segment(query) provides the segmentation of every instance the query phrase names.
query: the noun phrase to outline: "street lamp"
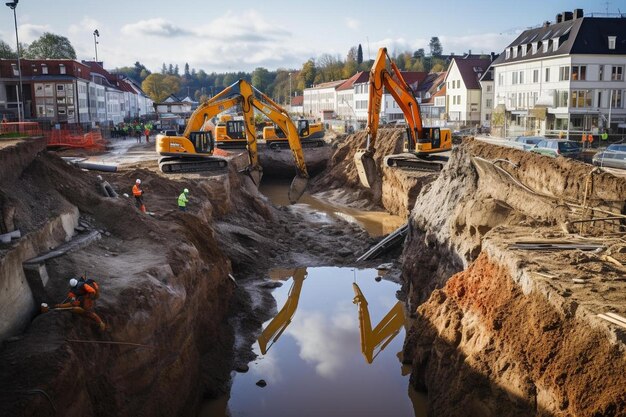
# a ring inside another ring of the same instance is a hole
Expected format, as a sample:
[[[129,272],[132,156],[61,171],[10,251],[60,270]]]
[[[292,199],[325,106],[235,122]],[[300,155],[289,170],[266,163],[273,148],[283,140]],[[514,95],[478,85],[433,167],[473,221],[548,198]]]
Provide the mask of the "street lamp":
[[[95,57],[95,61],[97,64],[98,60],[97,51],[97,46],[98,42],[97,42],[96,38],[100,36],[99,33],[99,32],[96,28],[93,33],[94,39]]]
[[[290,71],[289,76],[289,97],[288,106],[291,107],[292,88],[291,79],[292,74]]]
[[[15,27],[16,41],[17,62],[19,79],[18,98],[17,96],[18,106],[18,121],[21,122],[23,121],[22,96],[23,89],[22,84],[21,68],[20,57],[20,53],[18,33],[17,25],[16,12],[15,10],[19,1],[20,0],[13,0],[15,1],[5,3],[9,8],[13,10]]]

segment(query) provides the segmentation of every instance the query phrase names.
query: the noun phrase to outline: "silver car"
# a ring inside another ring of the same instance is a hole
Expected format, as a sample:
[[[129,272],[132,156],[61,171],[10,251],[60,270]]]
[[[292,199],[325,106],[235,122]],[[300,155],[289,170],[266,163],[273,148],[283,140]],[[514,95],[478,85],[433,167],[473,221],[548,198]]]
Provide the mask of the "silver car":
[[[613,144],[608,146],[606,150],[597,153],[593,156],[592,161],[593,165],[602,167],[606,167],[622,169],[626,169],[626,144]]]
[[[541,141],[547,138],[540,136],[519,136],[513,141],[515,142],[514,147],[527,151],[533,148]]]

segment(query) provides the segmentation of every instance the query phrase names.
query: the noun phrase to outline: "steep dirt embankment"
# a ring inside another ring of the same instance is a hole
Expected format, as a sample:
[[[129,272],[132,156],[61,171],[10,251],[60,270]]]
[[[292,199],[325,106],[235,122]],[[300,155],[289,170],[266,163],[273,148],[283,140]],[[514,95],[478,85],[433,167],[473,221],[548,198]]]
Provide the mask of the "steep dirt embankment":
[[[383,208],[389,212],[407,218],[418,194],[422,188],[436,178],[436,174],[421,172],[408,172],[384,166],[383,161],[385,156],[403,152],[404,129],[379,129],[374,158],[378,167],[378,174],[381,179],[372,189],[365,188],[360,184],[354,161],[354,156],[357,150],[366,146],[367,134],[363,132],[345,136],[340,136],[336,141],[336,148],[325,171],[316,177],[311,186],[312,192],[317,193],[323,198],[347,205],[364,209]]]
[[[626,397],[623,390],[626,366],[623,330],[597,317],[599,313],[613,312],[626,317],[626,302],[618,295],[626,292],[625,268],[609,261],[608,255],[625,263],[626,246],[614,232],[619,230],[614,223],[587,229],[586,240],[570,233],[578,227],[566,222],[590,216],[591,210],[579,207],[585,205],[595,206],[594,217],[623,212],[626,199],[626,182],[609,174],[593,172],[592,166],[561,158],[554,159],[477,142],[470,142],[455,149],[451,159],[439,178],[419,196],[411,217],[411,229],[404,251],[403,279],[413,305],[421,304],[405,345],[405,358],[413,362],[412,385],[428,391],[431,415],[467,416],[530,415],[625,415]],[[524,242],[596,243],[605,248],[598,253],[583,252],[575,249],[535,251],[510,248],[511,243]],[[494,165],[487,161],[503,160]]]
[[[17,179],[2,186],[1,195],[17,209],[16,220],[25,232],[37,230],[42,222],[59,207],[77,207],[81,215],[81,228],[101,230],[102,240],[84,249],[46,262],[49,278],[44,301],[53,304],[66,298],[68,279],[84,272],[100,282],[101,294],[95,309],[110,328],[102,334],[89,319],[66,312],[53,312],[36,316],[23,334],[5,343],[0,350],[0,414],[16,416],[159,416],[194,415],[202,396],[214,397],[227,391],[234,359],[234,335],[227,321],[232,305],[245,306],[246,302],[228,275],[232,271],[238,280],[248,273],[260,279],[270,266],[305,266],[349,263],[372,243],[364,231],[350,229],[349,236],[341,236],[350,226],[342,222],[312,221],[309,214],[292,207],[274,208],[247,179],[232,170],[229,175],[210,177],[197,174],[166,176],[155,171],[155,161],[140,163],[114,174],[102,174],[118,192],[132,194],[130,189],[136,178],[142,179],[145,203],[152,216],[140,213],[134,206],[133,197],[105,198],[101,196],[96,173],[76,170],[50,154],[40,154]],[[183,188],[189,188],[191,197],[188,213],[177,211],[176,200]]]

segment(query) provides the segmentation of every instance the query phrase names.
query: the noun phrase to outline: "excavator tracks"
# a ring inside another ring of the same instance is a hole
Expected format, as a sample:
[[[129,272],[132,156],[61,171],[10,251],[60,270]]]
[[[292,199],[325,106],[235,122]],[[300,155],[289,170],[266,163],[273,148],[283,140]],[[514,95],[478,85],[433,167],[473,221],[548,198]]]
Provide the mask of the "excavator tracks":
[[[387,166],[399,168],[403,170],[411,171],[440,172],[448,161],[448,156],[432,155],[420,155],[409,153],[404,153],[402,154],[392,155],[385,157],[384,161]]]
[[[227,173],[228,169],[228,164],[226,160],[222,158],[210,157],[194,157],[188,158],[164,157],[159,159],[159,168],[164,173],[187,173],[206,172],[212,175],[219,175]]]
[[[308,148],[315,148],[322,147],[327,143],[323,139],[303,140],[301,138],[301,145],[303,149]],[[274,150],[285,149],[289,149],[290,147],[288,141],[284,140],[285,141],[266,141],[266,146],[270,149]]]
[[[217,141],[216,144],[217,148],[222,149],[228,150],[231,149],[246,149],[247,145],[247,141],[246,140],[242,140],[240,141]]]

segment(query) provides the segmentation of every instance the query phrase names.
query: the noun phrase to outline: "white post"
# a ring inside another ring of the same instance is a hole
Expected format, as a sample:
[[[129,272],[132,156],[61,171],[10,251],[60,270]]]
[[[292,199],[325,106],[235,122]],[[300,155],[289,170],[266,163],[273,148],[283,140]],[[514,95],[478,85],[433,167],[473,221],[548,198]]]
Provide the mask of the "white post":
[[[612,99],[613,91],[611,88],[609,91],[609,107],[608,118],[608,122],[607,131],[610,129],[611,125],[611,121],[612,103]]]

